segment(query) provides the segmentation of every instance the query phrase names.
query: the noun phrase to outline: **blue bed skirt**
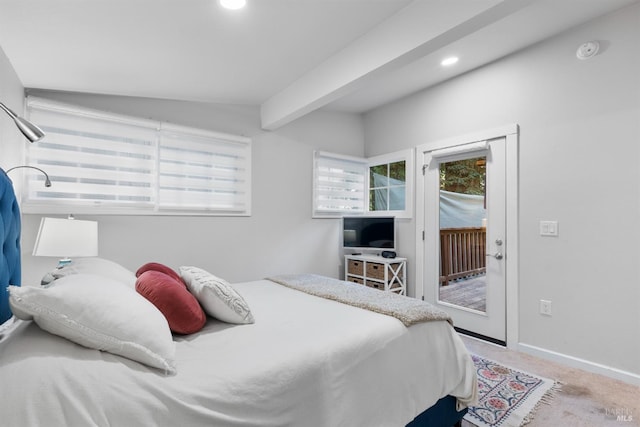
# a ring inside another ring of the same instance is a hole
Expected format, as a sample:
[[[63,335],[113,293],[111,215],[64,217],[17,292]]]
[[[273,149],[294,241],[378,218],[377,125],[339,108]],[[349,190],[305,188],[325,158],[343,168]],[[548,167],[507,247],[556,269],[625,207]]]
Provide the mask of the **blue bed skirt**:
[[[456,398],[452,396],[446,396],[442,398],[431,407],[419,415],[410,423],[405,427],[450,427],[456,425],[463,417],[467,412],[466,408],[461,411],[456,411]]]

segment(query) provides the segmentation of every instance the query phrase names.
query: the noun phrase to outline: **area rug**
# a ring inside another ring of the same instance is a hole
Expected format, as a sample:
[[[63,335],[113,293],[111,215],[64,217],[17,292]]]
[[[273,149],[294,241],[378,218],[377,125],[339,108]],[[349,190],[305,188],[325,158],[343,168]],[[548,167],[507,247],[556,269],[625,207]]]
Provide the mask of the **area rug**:
[[[478,379],[479,401],[477,405],[470,408],[463,419],[474,426],[483,427],[518,427],[527,423],[532,419],[535,410],[540,403],[548,403],[558,389],[560,384],[552,380],[540,377],[512,368],[503,365],[491,360],[472,355],[473,360],[477,369]]]

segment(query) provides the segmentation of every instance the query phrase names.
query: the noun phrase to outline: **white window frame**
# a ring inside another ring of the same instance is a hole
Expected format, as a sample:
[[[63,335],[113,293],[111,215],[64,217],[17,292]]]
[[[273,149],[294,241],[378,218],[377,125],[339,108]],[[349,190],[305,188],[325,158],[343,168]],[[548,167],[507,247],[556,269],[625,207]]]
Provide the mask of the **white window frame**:
[[[363,158],[319,151],[314,151],[313,162],[313,198],[312,218],[337,218],[345,215],[392,216],[399,218],[411,218],[413,214],[414,150],[407,149],[387,154],[380,155],[369,158]],[[342,162],[346,165],[360,165],[362,176],[362,186],[357,189],[361,192],[362,206],[358,209],[323,209],[320,202],[321,192],[319,188],[319,173],[318,162],[323,159],[327,159],[338,163]],[[393,163],[399,161],[405,161],[405,210],[369,211],[369,179],[370,167],[378,165]]]
[[[128,172],[111,172],[117,179],[107,178],[106,190],[119,194],[115,200],[56,199],[60,194],[83,193],[88,178],[98,177],[99,172],[87,172],[78,160],[77,172],[70,163],[60,168],[51,159],[64,157],[65,152],[58,152],[55,146],[45,150],[35,143],[25,148],[25,164],[41,168],[50,175],[52,186],[46,189],[43,184],[43,175],[33,169],[23,169],[22,201],[21,208],[25,213],[54,214],[179,215],[223,216],[251,216],[251,160],[252,142],[249,138],[110,113],[33,97],[27,97],[27,115],[45,131],[54,124],[37,122],[38,111],[42,118],[55,113],[64,119],[66,129],[73,132],[76,119],[80,131],[86,135],[87,126],[101,125],[100,137],[106,137],[105,152],[111,151],[110,131],[116,131],[113,144],[121,147],[100,161],[101,138],[94,143],[93,155],[97,157],[96,161],[129,162],[128,129],[140,135],[144,143],[142,162],[146,162],[146,168],[134,171],[134,187],[122,187],[122,193],[135,192],[136,180],[141,180],[143,198],[121,201],[117,182]],[[81,158],[90,144],[89,139],[75,157],[74,151],[66,151],[68,159]],[[50,139],[60,138],[58,146],[64,142],[59,133],[50,131]],[[80,177],[77,182],[62,177],[75,175]],[[60,182],[56,186],[56,173],[59,173]],[[67,148],[75,146],[64,140]],[[82,143],[84,135],[75,138]],[[171,170],[171,163],[180,165]],[[182,145],[186,150],[174,150]],[[134,143],[132,151],[137,150]]]
[[[366,195],[367,199],[366,210],[368,215],[373,216],[394,216],[398,218],[411,218],[413,214],[413,198],[414,194],[413,190],[414,162],[414,149],[407,149],[391,153],[375,156],[367,159],[368,165],[366,185]],[[402,210],[379,210],[373,211],[369,210],[370,178],[370,168],[381,165],[387,165],[401,161],[405,161],[405,208]]]

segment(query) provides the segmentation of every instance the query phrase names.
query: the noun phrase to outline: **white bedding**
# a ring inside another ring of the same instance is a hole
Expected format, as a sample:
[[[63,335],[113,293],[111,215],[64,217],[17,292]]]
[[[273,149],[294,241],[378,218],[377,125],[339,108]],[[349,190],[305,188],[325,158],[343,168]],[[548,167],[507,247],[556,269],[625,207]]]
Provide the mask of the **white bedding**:
[[[233,285],[248,303],[255,318],[254,325],[230,325],[210,319],[204,329],[196,334],[177,338],[177,376],[165,376],[162,372],[112,354],[88,349],[49,334],[30,322],[24,322],[0,341],[0,418],[2,425],[15,426],[205,426],[212,426],[397,427],[403,426],[446,394],[455,395],[463,404],[476,398],[474,366],[461,340],[446,321],[427,322],[407,328],[397,319],[302,293],[265,280]]]

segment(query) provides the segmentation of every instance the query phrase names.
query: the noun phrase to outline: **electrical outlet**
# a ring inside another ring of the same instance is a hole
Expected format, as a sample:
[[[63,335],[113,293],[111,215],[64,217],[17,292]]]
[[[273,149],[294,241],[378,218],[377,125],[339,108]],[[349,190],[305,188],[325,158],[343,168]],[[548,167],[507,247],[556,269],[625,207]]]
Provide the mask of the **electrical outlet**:
[[[552,302],[548,300],[540,300],[540,314],[551,316],[552,314]]]

